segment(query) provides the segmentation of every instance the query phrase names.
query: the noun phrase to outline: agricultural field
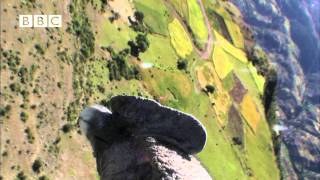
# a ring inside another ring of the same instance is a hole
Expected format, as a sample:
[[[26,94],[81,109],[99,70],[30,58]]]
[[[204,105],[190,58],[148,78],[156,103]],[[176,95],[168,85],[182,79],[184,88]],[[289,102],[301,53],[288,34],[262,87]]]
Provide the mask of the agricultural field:
[[[233,70],[234,66],[229,60],[229,56],[226,53],[221,47],[217,46],[214,49],[213,57],[213,61],[216,68],[216,70],[221,80],[222,79],[223,79]]]
[[[187,0],[171,0],[170,2],[174,7],[174,8],[183,19],[187,20],[189,16],[189,12]]]
[[[227,20],[225,20],[225,23],[232,39],[232,41],[235,47],[242,49],[244,49],[244,43],[243,34],[242,34],[240,29],[238,25],[237,26],[234,22]]]
[[[245,52],[240,49],[239,49],[234,46],[229,42],[220,34],[216,31],[214,31],[215,39],[216,37],[215,45],[218,46],[222,47],[224,51],[235,58],[244,63],[247,63],[248,61]]]
[[[188,21],[193,33],[195,37],[196,42],[199,43],[200,48],[203,48],[206,43],[207,43],[208,35],[208,29],[205,23],[205,18],[202,13],[201,8],[197,0],[189,0],[187,1],[188,7],[189,17]]]
[[[227,25],[234,43],[231,43],[213,27],[208,28],[200,4],[202,0],[189,0],[184,3],[180,1],[136,0],[94,1],[76,0],[46,1],[42,0],[34,1],[2,0],[1,13],[9,22],[14,22],[18,14],[25,13],[56,12],[64,15],[63,28],[45,29],[19,29],[13,24],[1,23],[2,36],[1,41],[1,108],[5,111],[1,116],[1,179],[14,179],[24,177],[30,179],[98,179],[95,161],[90,144],[80,132],[77,120],[82,109],[90,105],[105,103],[113,96],[122,94],[141,96],[154,99],[164,105],[172,107],[193,115],[203,123],[207,131],[207,141],[205,149],[196,156],[214,179],[279,179],[279,173],[273,148],[272,136],[267,122],[261,97],[264,92],[265,77],[261,75],[248,59],[242,48],[243,41],[235,23]],[[198,44],[202,48],[208,43],[209,29],[212,29],[214,47],[206,52],[210,58],[202,59],[203,52],[199,50]],[[221,1],[202,1],[205,9],[215,7],[214,3],[224,3]],[[34,164],[41,167],[34,169]]]
[[[191,40],[189,38],[187,33],[184,29],[183,27],[177,19],[174,19],[169,25],[169,29],[171,40],[171,42],[177,53],[180,57],[184,58],[191,53],[192,49],[193,49]]]

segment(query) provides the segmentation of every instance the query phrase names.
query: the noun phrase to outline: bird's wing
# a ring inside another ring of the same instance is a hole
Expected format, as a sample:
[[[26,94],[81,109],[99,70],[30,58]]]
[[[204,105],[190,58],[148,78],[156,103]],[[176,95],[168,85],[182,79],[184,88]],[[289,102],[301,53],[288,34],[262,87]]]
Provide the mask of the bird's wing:
[[[132,130],[133,135],[139,136],[150,136],[155,138],[160,141],[177,147],[189,154],[194,154],[200,152],[204,148],[206,140],[206,131],[202,124],[193,116],[171,108],[164,106],[153,100],[143,98],[134,96],[115,96],[110,101],[113,116],[118,117],[119,121],[124,121]]]

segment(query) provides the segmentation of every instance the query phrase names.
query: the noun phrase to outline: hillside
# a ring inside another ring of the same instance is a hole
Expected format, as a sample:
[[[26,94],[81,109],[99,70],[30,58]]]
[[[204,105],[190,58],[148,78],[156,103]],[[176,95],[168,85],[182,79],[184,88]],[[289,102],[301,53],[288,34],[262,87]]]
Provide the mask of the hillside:
[[[268,81],[266,69],[267,59],[257,64],[252,58],[257,56],[247,56],[247,46],[254,47],[254,42],[248,39],[236,18],[240,11],[229,2],[201,0],[126,0],[65,0],[61,1],[29,0],[2,0],[1,5],[1,17],[7,21],[1,21],[1,174],[4,179],[22,178],[37,179],[97,179],[95,162],[90,145],[80,133],[77,123],[79,112],[86,106],[98,103],[104,103],[113,96],[121,94],[145,96],[154,99],[165,105],[175,108],[193,115],[205,125],[208,136],[206,147],[197,157],[214,179],[279,179],[280,174],[276,161],[270,128],[266,117],[263,96],[269,89],[264,88]],[[16,19],[19,14],[54,14],[63,14],[63,28],[18,28]]]
[[[279,106],[277,116],[277,118],[287,130],[282,133],[281,138],[282,143],[279,153],[281,161],[281,169],[284,179],[288,178],[297,179],[320,179],[320,133],[319,124],[320,120],[319,116],[320,98],[319,94],[320,70],[320,36],[319,19],[320,5],[319,1],[313,0],[294,0],[286,1],[275,0],[252,3],[252,1],[234,0],[233,1],[241,11],[243,15],[243,19],[251,26],[257,42],[266,52],[271,62],[277,66],[278,78],[278,84],[276,90],[276,101]]]

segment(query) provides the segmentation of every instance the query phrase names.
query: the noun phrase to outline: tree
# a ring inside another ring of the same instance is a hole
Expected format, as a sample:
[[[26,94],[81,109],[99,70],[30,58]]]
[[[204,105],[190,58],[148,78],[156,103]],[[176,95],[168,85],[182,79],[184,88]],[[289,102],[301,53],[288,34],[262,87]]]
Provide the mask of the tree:
[[[148,30],[147,26],[143,23],[144,18],[144,14],[142,12],[138,11],[137,10],[134,14],[134,16],[135,20],[132,20],[131,17],[128,18],[131,25],[130,27],[135,31],[138,32],[142,32],[144,33],[148,31]]]
[[[134,41],[129,41],[128,44],[130,48],[130,54],[135,57],[138,57],[139,55],[139,51],[138,47]]]
[[[215,91],[215,87],[212,85],[206,85],[205,90],[207,93],[213,94]]]
[[[177,64],[177,68],[180,70],[186,70],[187,68],[188,63],[187,60],[181,59],[179,60],[178,60]]]
[[[277,119],[276,118],[276,110],[277,106],[275,98],[276,93],[277,79],[277,73],[275,69],[271,68],[268,73],[267,76],[265,86],[265,92],[263,98],[264,105],[265,109],[265,114],[267,115],[267,119],[270,127],[271,127],[275,124],[276,124]]]
[[[138,36],[137,36],[135,41],[129,41],[128,44],[130,47],[130,52],[132,56],[138,57],[140,53],[141,52],[145,52],[149,47],[150,43],[148,39],[147,40],[147,35],[143,34],[138,34]]]
[[[134,14],[135,19],[140,23],[143,23],[144,15],[143,13],[139,11],[135,11]]]
[[[138,34],[138,36],[136,38],[136,42],[140,51],[141,52],[145,52],[148,48],[150,44],[145,34]]]

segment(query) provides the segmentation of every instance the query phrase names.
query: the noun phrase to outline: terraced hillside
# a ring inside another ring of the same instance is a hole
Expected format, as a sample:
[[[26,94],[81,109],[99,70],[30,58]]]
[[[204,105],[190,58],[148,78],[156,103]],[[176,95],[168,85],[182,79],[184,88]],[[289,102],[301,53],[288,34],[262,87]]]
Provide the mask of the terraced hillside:
[[[97,179],[95,161],[88,143],[78,130],[77,119],[80,111],[86,106],[97,103],[104,103],[113,96],[120,94],[137,95],[152,98],[164,104],[194,115],[206,126],[208,137],[206,148],[197,156],[214,179],[279,179],[279,172],[276,161],[270,128],[265,113],[263,97],[268,89],[264,88],[268,81],[261,68],[248,57],[245,50],[245,38],[233,17],[238,11],[232,4],[222,1],[194,0],[109,0],[64,0],[58,1],[2,0],[1,5],[1,14],[6,21],[1,21],[1,162],[1,175],[3,179],[10,179],[27,177],[31,179]],[[28,28],[22,29],[16,26],[18,14],[53,14],[63,14],[63,28]]]

